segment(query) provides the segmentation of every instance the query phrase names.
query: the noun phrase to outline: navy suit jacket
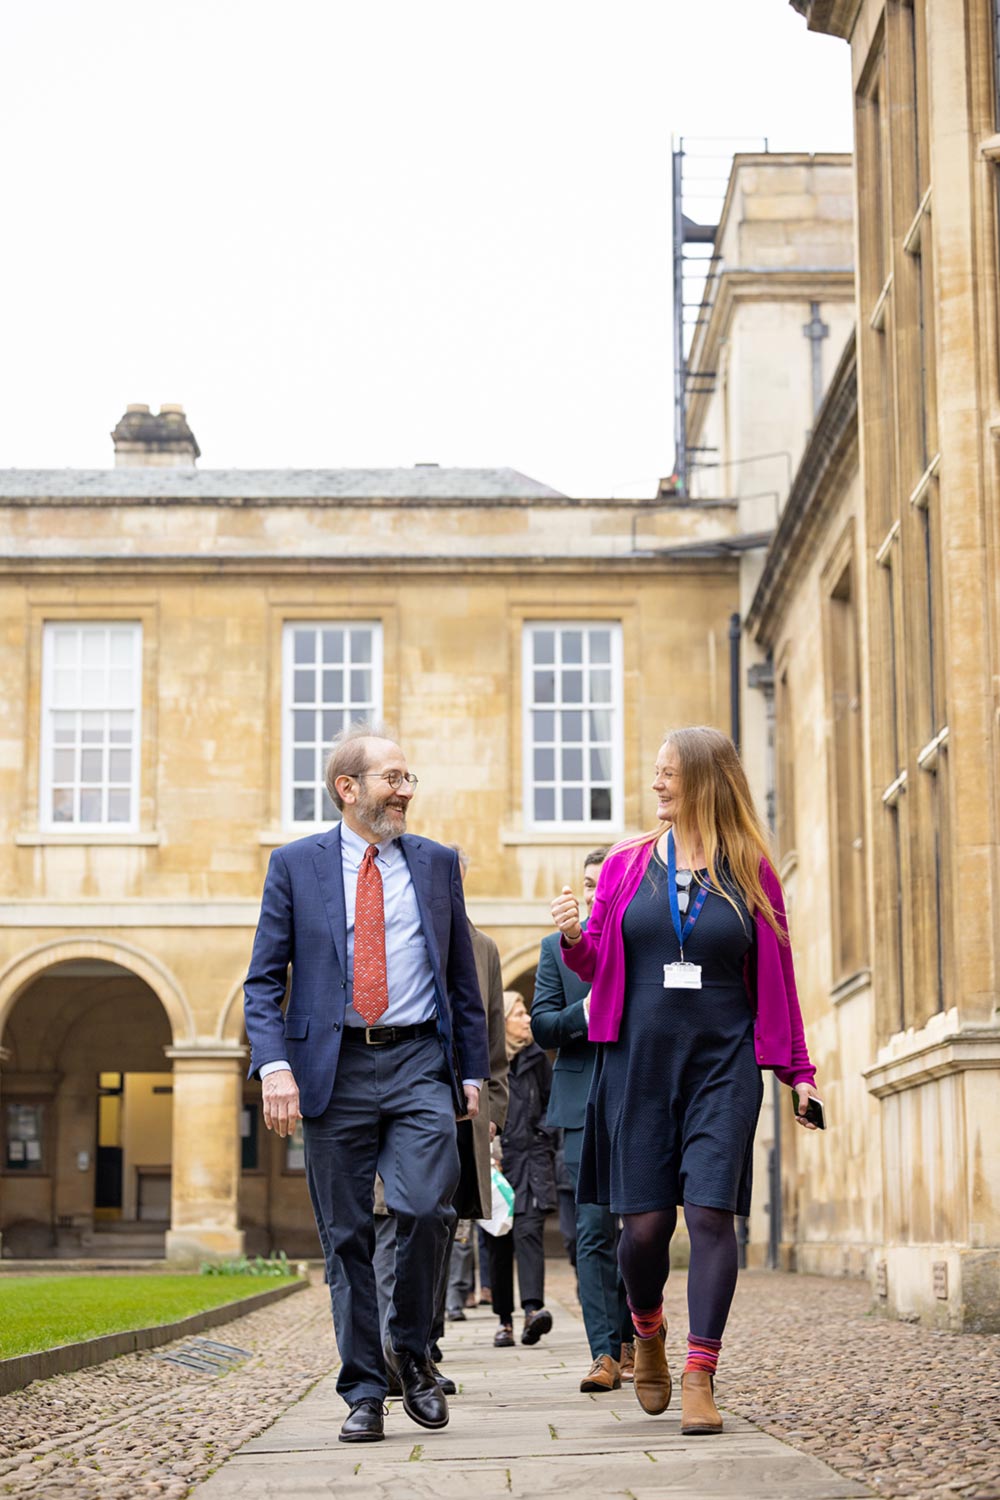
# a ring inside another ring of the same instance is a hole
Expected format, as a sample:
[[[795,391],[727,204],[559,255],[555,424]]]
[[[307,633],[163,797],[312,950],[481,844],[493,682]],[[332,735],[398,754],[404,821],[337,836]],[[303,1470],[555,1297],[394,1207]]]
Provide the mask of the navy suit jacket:
[[[560,935],[557,931],[542,940],[530,1017],[533,1035],[538,1045],[547,1050],[558,1049],[546,1119],[547,1126],[579,1130],[584,1127],[586,1106],[596,1060],[596,1046],[589,1042],[583,1002],[591,987],[569,970],[560,958]]]
[[[347,936],[340,825],[274,850],[270,859],[249,969],[244,987],[246,1030],[251,1049],[250,1077],[269,1061],[288,1060],[299,1089],[301,1113],[308,1118],[323,1114],[330,1101],[337,1071],[347,998]],[[441,844],[406,833],[398,839],[410,871],[435,984],[438,1031],[457,1105],[465,1112],[460,1078],[489,1078],[490,1069],[487,1030],[456,854]],[[287,988],[288,1008],[281,1014]]]

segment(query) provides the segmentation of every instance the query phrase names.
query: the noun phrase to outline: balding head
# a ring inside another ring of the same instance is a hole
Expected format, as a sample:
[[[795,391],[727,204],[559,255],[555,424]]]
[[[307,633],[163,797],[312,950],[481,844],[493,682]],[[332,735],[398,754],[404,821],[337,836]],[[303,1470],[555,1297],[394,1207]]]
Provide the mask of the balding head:
[[[347,826],[370,842],[382,842],[396,837],[405,831],[407,810],[414,788],[407,780],[408,766],[401,747],[379,726],[364,722],[353,725],[335,740],[326,768],[326,783],[331,799],[340,811]]]
[[[383,725],[366,721],[358,721],[335,737],[326,763],[325,782],[329,796],[337,809],[343,811],[344,802],[336,787],[337,778],[341,776],[359,777],[370,769],[374,761],[384,754],[387,749],[401,753]]]

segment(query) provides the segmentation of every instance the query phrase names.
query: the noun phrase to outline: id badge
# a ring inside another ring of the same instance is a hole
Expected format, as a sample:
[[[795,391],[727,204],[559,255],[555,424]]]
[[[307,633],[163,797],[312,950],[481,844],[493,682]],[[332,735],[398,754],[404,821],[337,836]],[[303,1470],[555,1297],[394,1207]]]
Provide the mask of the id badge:
[[[701,972],[701,966],[686,962],[667,963],[663,965],[664,978],[663,983],[665,989],[701,989],[702,985]]]

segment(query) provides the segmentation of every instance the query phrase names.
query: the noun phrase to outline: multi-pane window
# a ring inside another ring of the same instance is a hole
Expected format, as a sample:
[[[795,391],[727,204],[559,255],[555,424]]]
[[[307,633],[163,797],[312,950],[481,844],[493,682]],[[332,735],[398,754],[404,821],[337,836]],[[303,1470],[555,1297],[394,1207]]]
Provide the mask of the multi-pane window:
[[[244,1101],[241,1111],[240,1135],[241,1139],[241,1171],[257,1171],[260,1166],[260,1108],[257,1101]]]
[[[2,1171],[43,1173],[45,1167],[44,1152],[44,1126],[45,1106],[37,1102],[11,1102],[6,1105],[5,1141]]]
[[[777,752],[775,797],[776,807],[775,837],[779,855],[784,856],[796,849],[795,764],[794,723],[787,664],[778,671],[775,698],[775,725]]]
[[[86,623],[46,623],[43,635],[41,809],[41,826],[52,829],[91,828],[105,825],[124,829],[136,827],[138,798],[142,630],[138,622]]]
[[[620,825],[622,821],[621,786],[622,679],[621,626],[616,623],[587,624],[540,622],[524,626],[524,665],[526,822],[534,827]]]
[[[866,880],[864,838],[864,806],[861,716],[861,690],[854,560],[849,557],[829,591],[826,610],[829,705],[831,728],[832,827],[831,840],[832,944],[835,982],[840,982],[859,971],[867,961],[866,924]]]
[[[339,817],[324,787],[324,765],[332,739],[352,722],[378,718],[381,712],[382,680],[382,630],[378,623],[288,622],[284,630],[283,697],[283,824],[316,827]]]
[[[298,1121],[292,1134],[286,1140],[284,1170],[289,1173],[296,1172],[304,1172],[305,1166],[304,1137],[302,1123]]]

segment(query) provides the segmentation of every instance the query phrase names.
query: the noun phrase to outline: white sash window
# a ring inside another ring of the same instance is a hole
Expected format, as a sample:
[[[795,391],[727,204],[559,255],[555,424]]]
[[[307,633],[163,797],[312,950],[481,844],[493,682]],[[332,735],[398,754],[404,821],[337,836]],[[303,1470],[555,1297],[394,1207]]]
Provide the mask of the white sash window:
[[[126,831],[138,828],[139,762],[141,700],[142,626],[133,622],[93,623],[48,622],[43,631],[40,827],[53,831],[106,827]]]
[[[584,831],[622,827],[622,724],[623,684],[621,624],[614,622],[544,622],[526,623],[523,638],[523,661],[525,826]]]
[[[324,787],[324,766],[333,738],[353,721],[378,719],[382,711],[383,654],[380,622],[293,622],[285,623],[283,637],[282,819],[284,826],[304,830],[320,828],[340,818]]]

